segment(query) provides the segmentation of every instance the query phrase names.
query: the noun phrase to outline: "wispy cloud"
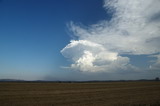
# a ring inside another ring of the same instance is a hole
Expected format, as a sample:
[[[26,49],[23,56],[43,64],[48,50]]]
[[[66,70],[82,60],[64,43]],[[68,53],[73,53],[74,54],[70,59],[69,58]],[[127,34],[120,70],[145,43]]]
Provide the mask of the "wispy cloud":
[[[112,20],[100,21],[99,23],[85,27],[76,24],[72,22],[70,23],[69,28],[78,39],[79,40],[72,40],[61,52],[66,58],[70,58],[74,63],[69,67],[74,70],[94,72],[104,71],[107,72],[111,72],[119,70],[136,70],[137,68],[130,64],[130,58],[122,56],[123,54],[138,55],[151,55],[160,52],[160,21],[159,17],[160,11],[159,4],[160,6],[160,0],[104,0],[104,7],[109,13],[109,11],[113,13]],[[159,63],[159,58],[157,55],[157,61],[154,66],[155,68]]]

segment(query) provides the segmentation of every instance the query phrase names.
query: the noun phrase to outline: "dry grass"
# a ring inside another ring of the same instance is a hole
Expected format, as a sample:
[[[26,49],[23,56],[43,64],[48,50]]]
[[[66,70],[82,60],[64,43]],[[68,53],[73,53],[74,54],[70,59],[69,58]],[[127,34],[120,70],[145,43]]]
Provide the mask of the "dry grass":
[[[76,106],[160,106],[160,82],[151,82],[147,81],[149,82],[108,82],[86,83],[31,83],[23,82],[19,83],[13,82],[9,83],[6,82],[0,83],[0,106],[57,106],[61,105]]]

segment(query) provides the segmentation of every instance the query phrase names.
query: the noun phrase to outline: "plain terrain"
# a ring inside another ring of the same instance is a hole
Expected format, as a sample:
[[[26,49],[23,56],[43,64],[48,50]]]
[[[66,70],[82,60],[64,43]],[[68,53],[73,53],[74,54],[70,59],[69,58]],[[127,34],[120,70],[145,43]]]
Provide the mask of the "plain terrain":
[[[137,82],[102,82],[80,83],[64,83],[42,82],[0,82],[0,106],[59,106],[63,105],[72,106],[160,106],[160,81],[146,81],[142,82],[141,81]]]

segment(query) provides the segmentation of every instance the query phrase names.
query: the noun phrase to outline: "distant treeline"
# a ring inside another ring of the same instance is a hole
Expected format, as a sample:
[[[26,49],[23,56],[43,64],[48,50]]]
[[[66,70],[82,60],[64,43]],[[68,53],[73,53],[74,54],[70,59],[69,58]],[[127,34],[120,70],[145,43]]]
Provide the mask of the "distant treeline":
[[[0,82],[47,82],[62,83],[87,83],[102,82],[127,82],[142,81],[160,81],[158,77],[154,78],[156,79],[146,79],[132,80],[96,80],[82,81],[53,81],[39,80],[35,80],[31,81],[23,80],[9,79],[0,79]]]

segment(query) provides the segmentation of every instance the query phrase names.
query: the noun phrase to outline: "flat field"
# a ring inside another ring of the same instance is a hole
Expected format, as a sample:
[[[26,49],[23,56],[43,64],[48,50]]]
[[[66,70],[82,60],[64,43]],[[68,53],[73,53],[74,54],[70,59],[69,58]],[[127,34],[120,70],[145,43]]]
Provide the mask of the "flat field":
[[[145,81],[143,82],[105,82],[77,83],[63,83],[41,82],[1,82],[0,85],[0,106],[62,106],[60,105],[69,106],[160,106],[160,80],[159,82],[149,81]]]

